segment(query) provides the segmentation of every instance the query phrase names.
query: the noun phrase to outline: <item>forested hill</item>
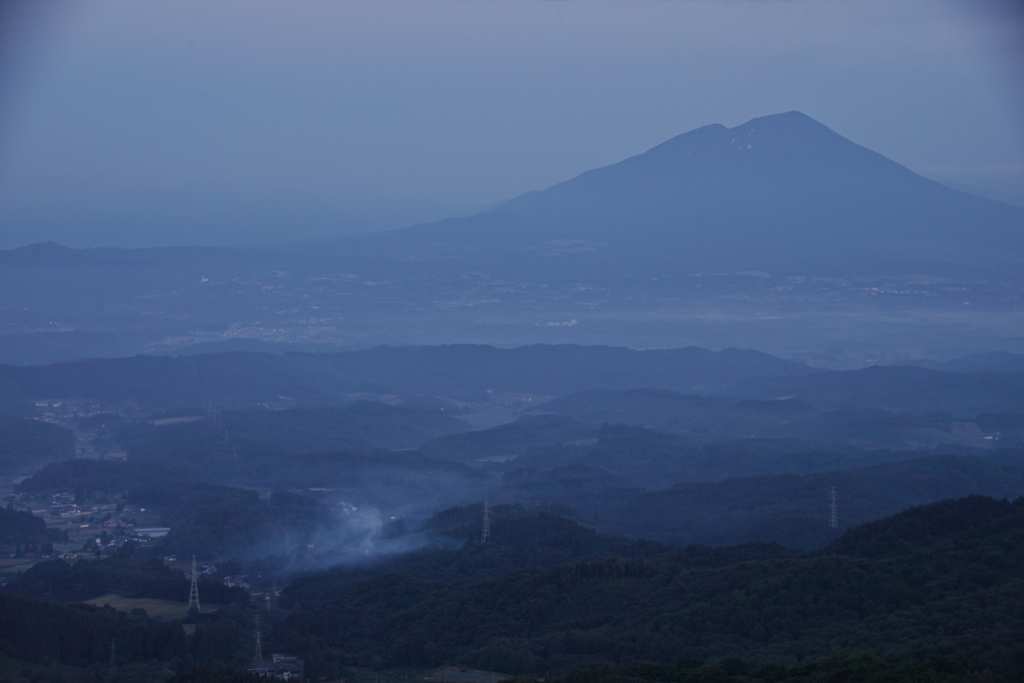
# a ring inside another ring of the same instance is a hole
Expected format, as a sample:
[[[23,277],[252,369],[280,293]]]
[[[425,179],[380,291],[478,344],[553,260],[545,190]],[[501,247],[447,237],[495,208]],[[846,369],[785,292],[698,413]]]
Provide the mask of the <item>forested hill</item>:
[[[710,429],[747,434],[789,422],[825,419],[814,411],[875,409],[920,415],[943,413],[958,421],[973,420],[978,413],[1007,412],[1024,414],[1024,373],[983,371],[955,372],[908,366],[874,366],[857,370],[826,372],[756,351],[729,349],[716,352],[694,347],[643,351],[609,346],[535,345],[509,349],[467,345],[380,347],[340,353],[283,353],[228,352],[176,357],[158,356],[86,360],[27,367],[0,365],[0,413],[36,415],[35,400],[88,399],[111,409],[149,412],[187,408],[338,406],[369,398],[453,413],[454,401],[488,404],[506,394],[530,397],[529,405],[541,406],[544,397],[570,397],[543,405],[539,410],[587,422],[622,421],[671,429]]]
[[[873,558],[898,557],[913,552],[956,548],[961,551],[968,546],[987,547],[1015,552],[1021,549],[1020,544],[1024,539],[1022,523],[1024,508],[1024,499],[1018,499],[1011,504],[1005,500],[997,501],[989,497],[973,495],[962,499],[943,501],[929,505],[913,507],[903,513],[865,524],[850,530],[818,554],[850,555]]]
[[[152,419],[116,424],[110,427],[114,439],[133,458],[164,462],[172,465],[187,462],[196,464],[271,452],[280,456],[304,453],[349,450],[371,450],[375,448],[409,449],[438,436],[469,431],[469,424],[438,409],[402,406],[359,400],[346,407],[297,408],[269,411],[221,411],[180,424],[164,424]]]
[[[185,633],[179,624],[118,612],[111,608],[80,604],[67,604],[18,596],[0,595],[0,653],[23,660],[49,664],[51,671],[59,672],[62,680],[89,680],[72,678],[71,667],[92,667],[94,672],[109,660],[111,641],[117,642],[117,656],[120,663],[184,658],[187,654]]]
[[[0,366],[0,412],[29,409],[29,402],[43,398],[87,398],[111,404],[133,401],[144,410],[210,405],[217,407],[262,404],[293,407],[296,401],[339,403],[350,401],[349,394],[372,393],[438,396],[488,401],[488,391],[558,395],[589,388],[628,388],[646,386],[688,391],[717,389],[755,378],[808,374],[810,367],[759,352],[731,349],[715,352],[695,347],[644,351],[604,346],[535,345],[509,349],[464,344],[425,347],[379,347],[342,353],[222,353],[180,357],[137,356],[131,358],[83,360],[35,367]]]
[[[490,580],[449,583],[388,574],[351,588],[316,610],[292,615],[274,634],[281,647],[308,652],[315,638],[313,667],[331,662],[368,666],[432,666],[451,662],[502,671],[539,674],[555,672],[584,661],[634,661],[676,662],[681,658],[742,658],[756,662],[787,662],[826,657],[840,651],[923,658],[940,655],[999,664],[1024,662],[1024,569],[1024,499],[1010,503],[977,496],[920,507],[852,531],[828,547],[812,554],[780,553],[776,545],[714,549],[692,547],[645,558],[584,560],[551,569],[530,570]]]
[[[0,473],[6,474],[26,472],[47,462],[74,457],[76,439],[70,430],[49,423],[0,414]]]
[[[862,440],[870,437],[870,431],[849,431],[855,423],[874,422],[872,431],[891,432],[897,428],[918,430],[939,426],[906,419],[913,415],[944,419],[947,435],[950,421],[994,411],[1024,412],[1024,373],[1001,371],[952,372],[917,367],[873,366],[858,370],[817,372],[801,377],[764,378],[741,383],[724,392],[729,398],[647,389],[582,391],[555,399],[530,410],[566,416],[588,424],[621,423],[708,434],[705,438],[755,434],[761,436],[811,438],[846,436]]]
[[[767,541],[805,550],[820,548],[836,537],[828,530],[829,492],[834,485],[838,489],[840,530],[891,515],[908,507],[973,493],[1013,499],[1024,494],[1024,459],[1020,452],[1005,451],[986,457],[941,455],[909,459],[843,471],[734,478],[719,482],[682,483],[666,489],[649,491],[633,496],[610,499],[607,506],[597,511],[604,529],[632,537],[644,537],[679,545],[694,543],[721,544]],[[567,497],[566,504],[583,507]]]
[[[769,399],[785,396],[807,402],[819,408],[829,409],[838,407],[871,408],[910,413],[946,412],[954,414],[972,414],[991,411],[1024,412],[1024,375],[1018,372],[946,372],[917,367],[885,366],[871,366],[860,370],[821,372],[799,378],[767,378],[748,381],[734,388],[734,395],[758,399]]]
[[[517,505],[499,505],[490,509],[490,538],[480,543],[483,506],[479,504],[449,508],[439,512],[425,522],[422,532],[436,543],[433,547],[388,558],[369,565],[339,565],[325,570],[298,575],[282,592],[281,606],[302,609],[321,605],[334,599],[348,588],[384,574],[398,574],[432,581],[451,582],[485,579],[529,568],[558,566],[586,558],[601,557],[646,557],[666,552],[671,546],[643,539],[632,539],[600,533],[556,513],[557,508],[527,510]],[[457,548],[439,548],[447,538],[463,545]]]

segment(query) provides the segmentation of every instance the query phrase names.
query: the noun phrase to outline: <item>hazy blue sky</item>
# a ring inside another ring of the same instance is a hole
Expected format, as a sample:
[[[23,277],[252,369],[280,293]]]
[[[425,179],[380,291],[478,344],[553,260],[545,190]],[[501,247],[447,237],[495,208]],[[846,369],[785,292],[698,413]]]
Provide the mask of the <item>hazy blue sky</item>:
[[[128,0],[6,4],[0,40],[0,248],[51,239],[70,244],[182,244],[299,239],[402,224],[505,199],[643,151],[670,137],[710,122],[734,126],[756,116],[799,109],[847,137],[930,176],[1024,196],[1024,46],[1020,3],[920,0],[561,0],[214,2]]]

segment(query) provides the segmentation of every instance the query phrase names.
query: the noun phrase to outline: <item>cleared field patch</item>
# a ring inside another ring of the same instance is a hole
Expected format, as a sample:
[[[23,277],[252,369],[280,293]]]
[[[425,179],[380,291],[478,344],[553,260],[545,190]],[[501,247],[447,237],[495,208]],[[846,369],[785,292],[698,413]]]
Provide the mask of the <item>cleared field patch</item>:
[[[160,616],[170,618],[184,618],[187,613],[187,603],[158,599],[148,598],[127,598],[112,594],[107,594],[83,602],[90,604],[100,606],[107,604],[119,611],[129,612],[134,609],[140,608],[146,610],[147,616]]]
[[[0,560],[0,574],[16,574],[17,572],[26,571],[39,561],[34,558],[15,558],[5,557]]]

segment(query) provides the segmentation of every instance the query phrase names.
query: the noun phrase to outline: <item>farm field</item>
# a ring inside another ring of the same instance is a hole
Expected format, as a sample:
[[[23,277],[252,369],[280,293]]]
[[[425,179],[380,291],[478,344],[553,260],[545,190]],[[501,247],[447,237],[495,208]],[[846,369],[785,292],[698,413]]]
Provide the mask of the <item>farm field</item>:
[[[140,608],[146,610],[147,615],[151,617],[161,616],[174,619],[183,618],[187,613],[187,603],[151,598],[127,598],[112,594],[108,594],[83,602],[98,606],[107,604],[119,611],[128,612]]]

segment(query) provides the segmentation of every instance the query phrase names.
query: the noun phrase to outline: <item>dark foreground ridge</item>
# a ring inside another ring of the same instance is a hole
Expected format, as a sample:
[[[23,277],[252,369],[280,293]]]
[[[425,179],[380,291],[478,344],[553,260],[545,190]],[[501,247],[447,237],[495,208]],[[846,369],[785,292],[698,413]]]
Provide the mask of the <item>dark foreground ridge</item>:
[[[1016,636],[1024,626],[1021,567],[1024,560],[1024,500],[1009,502],[974,496],[916,508],[853,530],[823,550],[808,554],[780,550],[777,546],[691,547],[648,557],[585,560],[555,568],[524,571],[504,577],[465,583],[437,582],[392,572],[345,590],[316,609],[292,615],[275,634],[291,650],[317,649],[310,665],[329,671],[345,666],[438,666],[449,661],[494,670],[538,675],[588,660],[621,663],[639,660],[673,663],[682,658],[737,658],[763,663],[825,658],[842,650],[912,658],[943,656],[1010,666],[1024,664],[1024,647]]]
[[[281,595],[281,607],[266,611],[241,591],[204,586],[217,606],[185,619],[196,628],[189,639],[176,621],[51,599],[81,599],[115,589],[135,597],[181,599],[185,581],[161,563],[124,556],[80,563],[72,570],[59,562],[39,564],[14,588],[34,595],[0,594],[0,653],[42,672],[38,680],[93,682],[104,669],[113,639],[127,680],[162,680],[177,672],[179,681],[246,681],[241,674],[216,670],[225,665],[244,670],[252,656],[251,629],[257,611],[264,615],[265,648],[299,654],[309,679],[361,678],[367,669],[420,671],[451,664],[521,675],[561,676],[561,681],[692,683],[716,681],[885,681],[1020,680],[1024,672],[1024,647],[1017,636],[1024,627],[1024,498],[1013,502],[973,496],[919,507],[852,529],[822,550],[804,554],[772,544],[675,548],[598,534],[550,512],[497,509],[493,536],[482,544],[460,508],[441,513],[430,522],[432,531],[470,539],[461,549],[420,551],[360,569],[342,568],[298,577]]]

